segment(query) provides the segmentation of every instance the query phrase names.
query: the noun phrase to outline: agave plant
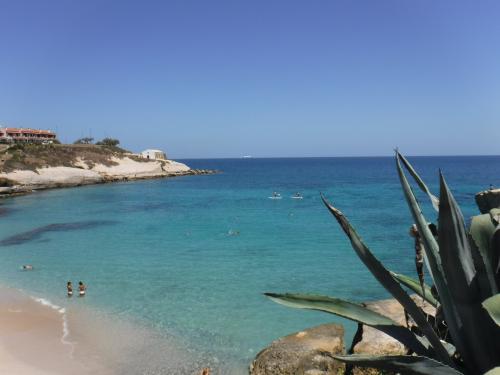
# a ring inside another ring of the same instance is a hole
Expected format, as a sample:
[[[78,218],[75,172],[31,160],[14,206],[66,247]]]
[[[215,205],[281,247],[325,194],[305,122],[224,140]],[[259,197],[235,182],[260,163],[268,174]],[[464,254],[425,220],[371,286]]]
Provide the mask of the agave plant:
[[[349,355],[333,357],[351,365],[412,374],[500,374],[500,262],[500,209],[494,208],[488,213],[473,217],[468,230],[465,225],[463,216],[440,171],[440,198],[435,197],[408,161],[396,150],[396,166],[404,194],[423,244],[424,256],[436,293],[432,293],[430,287],[415,279],[389,271],[370,251],[343,213],[321,196],[323,201],[349,239],[356,254],[384,288],[399,302],[418,328],[409,329],[378,313],[374,312],[359,304],[332,297],[314,295],[265,293],[273,301],[296,308],[317,310],[337,315],[377,329],[395,338],[408,348],[408,355],[388,356]],[[421,189],[427,194],[438,213],[437,235],[433,234],[408,181],[403,166]],[[417,293],[429,303],[436,307],[448,329],[447,335],[443,336],[403,287]]]

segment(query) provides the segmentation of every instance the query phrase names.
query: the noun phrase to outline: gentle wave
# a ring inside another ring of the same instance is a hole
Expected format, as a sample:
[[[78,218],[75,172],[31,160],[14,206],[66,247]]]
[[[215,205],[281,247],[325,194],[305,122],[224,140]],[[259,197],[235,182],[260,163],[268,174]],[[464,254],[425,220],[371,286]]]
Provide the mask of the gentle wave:
[[[70,334],[70,332],[67,318],[66,309],[60,306],[53,303],[47,299],[43,298],[31,297],[34,301],[42,305],[50,308],[58,312],[62,317],[62,335],[60,340],[64,345],[68,345],[72,346],[71,357],[73,354],[74,346],[73,342],[67,340]]]

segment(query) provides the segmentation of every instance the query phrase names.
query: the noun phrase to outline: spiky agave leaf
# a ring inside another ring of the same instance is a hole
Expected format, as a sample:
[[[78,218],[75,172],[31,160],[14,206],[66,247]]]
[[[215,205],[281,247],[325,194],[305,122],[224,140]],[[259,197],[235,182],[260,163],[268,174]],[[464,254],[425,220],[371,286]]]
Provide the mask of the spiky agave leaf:
[[[426,355],[431,354],[423,344],[418,340],[413,332],[389,318],[385,316],[368,309],[362,305],[341,299],[327,296],[303,294],[294,294],[288,293],[284,294],[270,293],[263,293],[268,297],[275,302],[290,307],[314,310],[325,312],[337,315],[350,320],[370,326],[387,334],[399,341],[417,354]]]
[[[450,333],[453,340],[460,335],[465,351],[459,350],[469,370],[484,372],[499,362],[500,333],[497,326],[487,316],[486,312],[481,306],[482,296],[489,291],[481,291],[473,258],[467,232],[462,214],[442,174],[440,172],[440,202],[438,235],[440,254],[444,275],[448,283],[450,292],[460,318],[459,332],[455,332],[450,329]]]
[[[436,358],[450,365],[453,364],[446,350],[440,341],[437,335],[419,307],[415,303],[403,289],[397,281],[392,277],[390,273],[376,257],[371,252],[361,239],[350,223],[341,211],[331,205],[322,194],[321,196],[324,204],[336,219],[351,242],[352,247],[360,259],[384,288],[399,302],[412,318],[429,341],[434,349]]]
[[[383,370],[405,374],[424,375],[461,375],[462,373],[451,367],[430,358],[419,356],[402,355],[398,356],[380,356],[358,355],[344,355],[346,356],[331,355],[331,357],[345,363],[351,364],[357,366],[375,368]]]
[[[428,225],[428,222],[424,216],[415,196],[401,167],[401,161],[402,155],[396,151],[396,165],[398,174],[405,198],[416,225],[424,243],[424,249],[426,257],[434,282],[434,284],[438,292],[441,304],[447,325],[452,335],[454,343],[459,352],[463,352],[467,346],[463,341],[460,335],[461,319],[456,309],[455,302],[452,298],[442,267],[438,244]]]
[[[499,327],[500,325],[500,294],[496,294],[482,302],[482,305],[486,310],[490,316],[495,322]]]
[[[488,214],[473,216],[469,232],[469,242],[471,246],[472,254],[477,273],[478,281],[480,284],[481,297],[484,299],[494,294],[498,293],[498,287],[495,274],[495,267],[496,269],[495,259],[498,258],[492,240],[496,227],[492,215]]]
[[[424,289],[425,293],[422,292],[422,289],[419,281],[405,275],[396,273],[391,271],[391,274],[396,280],[416,293],[426,301],[435,307],[439,306],[438,305],[438,301],[434,298],[432,294],[431,289],[428,285],[424,284]]]
[[[463,216],[458,206],[445,181],[444,176],[440,172],[440,186],[441,186],[438,234],[438,238],[441,261],[444,273],[447,281],[451,287],[450,291],[456,301],[464,292],[474,293],[474,295],[465,297],[478,298],[477,293],[479,286],[477,282],[475,265],[473,260]]]
[[[493,235],[491,239],[491,249],[492,249],[490,262],[494,271],[496,284],[498,288],[497,291],[500,290],[500,208],[491,209],[489,213],[493,224],[496,225]]]
[[[430,190],[409,162],[402,154],[398,154],[400,155],[400,159],[405,167],[414,179],[421,190],[427,194],[432,204],[434,209],[439,212],[439,199],[430,192]]]

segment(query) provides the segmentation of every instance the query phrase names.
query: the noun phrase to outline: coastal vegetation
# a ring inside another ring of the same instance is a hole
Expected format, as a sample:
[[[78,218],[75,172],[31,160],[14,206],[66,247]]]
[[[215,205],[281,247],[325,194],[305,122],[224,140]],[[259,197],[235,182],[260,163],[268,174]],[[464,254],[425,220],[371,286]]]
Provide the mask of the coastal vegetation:
[[[115,147],[119,145],[120,143],[121,142],[117,139],[111,138],[105,138],[102,140],[97,142],[96,145],[107,146]]]
[[[116,147],[121,143],[118,139],[106,137],[100,141],[96,142],[95,145],[106,146]],[[93,144],[94,138],[92,137],[84,137],[76,140],[73,144]]]
[[[434,285],[428,286],[416,279],[392,272],[383,265],[368,248],[344,214],[322,196],[324,204],[335,218],[350,241],[354,251],[377,280],[403,307],[408,317],[406,326],[397,323],[393,320],[360,304],[332,297],[307,294],[288,294],[266,293],[274,302],[297,308],[317,310],[340,316],[377,329],[401,342],[407,349],[407,355],[374,356],[370,355],[328,355],[337,360],[347,363],[347,373],[355,366],[375,368],[382,370],[411,374],[500,374],[500,358],[498,350],[500,346],[500,268],[499,260],[500,246],[500,208],[491,206],[481,214],[472,218],[469,228],[465,225],[463,216],[441,172],[440,175],[440,198],[435,197],[405,157],[396,151],[396,166],[403,191],[422,242],[425,261]],[[427,194],[438,214],[437,226],[428,222],[409,183],[403,168],[412,176],[421,190]],[[419,295],[426,303],[435,307],[435,314],[429,314],[416,304],[404,287]]]
[[[92,144],[94,140],[94,138],[92,137],[82,137],[84,138],[77,139],[77,140],[72,143],[74,144]]]
[[[102,146],[98,145],[80,143],[71,145],[45,144],[23,144],[19,143],[11,146],[0,151],[0,171],[5,172],[11,172],[17,170],[30,170],[34,171],[40,168],[63,166],[70,167],[78,166],[79,162],[83,160],[89,165],[102,164],[108,166],[116,165],[118,163],[112,158],[122,158],[126,155],[137,161],[143,161],[143,159],[132,155],[127,151],[116,146],[106,145]]]

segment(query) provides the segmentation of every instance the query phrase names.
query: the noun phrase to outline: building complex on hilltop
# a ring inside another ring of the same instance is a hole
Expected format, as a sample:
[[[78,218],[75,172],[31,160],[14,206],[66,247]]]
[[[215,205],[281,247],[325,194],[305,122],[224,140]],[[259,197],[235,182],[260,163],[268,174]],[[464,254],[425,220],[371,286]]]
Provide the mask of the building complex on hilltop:
[[[0,127],[0,143],[51,143],[56,140],[56,134],[50,130],[39,130],[27,128],[14,128]]]

